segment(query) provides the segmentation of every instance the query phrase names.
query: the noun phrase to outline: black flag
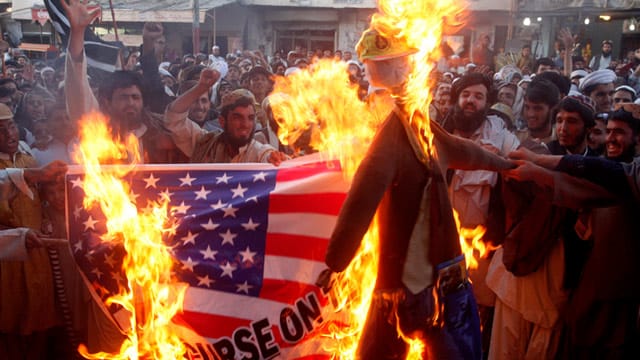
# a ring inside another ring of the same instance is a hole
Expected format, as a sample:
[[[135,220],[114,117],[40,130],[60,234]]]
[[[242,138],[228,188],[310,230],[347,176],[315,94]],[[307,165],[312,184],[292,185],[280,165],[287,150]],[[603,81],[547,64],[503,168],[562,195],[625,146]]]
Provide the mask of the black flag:
[[[86,28],[84,36],[84,47],[88,66],[96,68],[104,71],[111,72],[115,71],[118,60],[119,50],[123,47],[122,43],[116,42],[106,42],[102,40],[89,28]],[[50,19],[56,31],[61,37],[63,46],[67,47],[70,31],[70,26],[63,7],[60,2],[66,0],[44,0],[45,5],[49,14]]]

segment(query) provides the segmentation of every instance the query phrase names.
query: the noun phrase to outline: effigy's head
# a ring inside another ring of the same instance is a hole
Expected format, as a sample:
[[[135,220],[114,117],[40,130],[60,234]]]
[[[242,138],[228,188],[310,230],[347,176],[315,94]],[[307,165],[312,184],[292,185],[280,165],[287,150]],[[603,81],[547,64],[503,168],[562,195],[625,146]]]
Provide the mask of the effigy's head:
[[[393,88],[401,85],[406,81],[411,69],[409,56],[416,53],[418,49],[410,47],[402,38],[382,35],[377,30],[371,29],[367,29],[363,34],[356,46],[356,50],[359,58],[365,64],[365,75],[371,85],[375,87],[386,88]]]

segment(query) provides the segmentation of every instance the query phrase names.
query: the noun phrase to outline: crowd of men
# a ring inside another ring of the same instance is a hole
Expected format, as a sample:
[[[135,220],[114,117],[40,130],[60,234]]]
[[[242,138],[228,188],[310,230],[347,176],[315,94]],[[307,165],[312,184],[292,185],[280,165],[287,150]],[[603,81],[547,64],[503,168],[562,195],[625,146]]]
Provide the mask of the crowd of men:
[[[464,228],[486,227],[485,240],[496,247],[470,274],[483,332],[483,353],[491,359],[523,359],[582,358],[623,359],[638,356],[640,287],[633,279],[640,269],[635,257],[640,253],[640,223],[635,219],[640,212],[640,198],[635,188],[618,194],[630,184],[610,179],[638,176],[614,164],[633,164],[640,137],[640,105],[635,105],[640,89],[640,48],[621,60],[611,55],[612,42],[603,42],[601,52],[589,59],[561,50],[556,57],[533,59],[530,46],[524,46],[516,62],[498,67],[499,59],[488,48],[488,38],[483,38],[474,63],[462,64],[444,59],[435,71],[430,118],[452,135],[470,140],[487,151],[518,164],[518,170],[506,173],[461,166],[444,169],[452,208],[456,210]],[[65,239],[64,186],[59,183],[67,164],[73,163],[79,118],[95,110],[104,113],[117,134],[135,134],[141,144],[139,157],[146,163],[214,162],[267,162],[277,165],[304,152],[281,144],[277,137],[278,125],[269,107],[274,78],[301,71],[323,57],[346,62],[351,83],[362,88],[362,101],[366,101],[369,85],[362,65],[349,51],[317,52],[300,48],[266,57],[263,51],[246,51],[222,57],[216,45],[209,54],[187,55],[173,62],[166,62],[163,28],[159,23],[145,23],[141,48],[129,54],[121,71],[105,75],[88,69],[83,44],[85,30],[95,16],[80,2],[63,3],[72,29],[65,59],[51,64],[37,63],[16,51],[7,52],[3,77],[0,81],[0,226],[0,358],[27,359],[66,358],[71,353],[53,290],[45,236]],[[589,178],[610,190],[570,177],[544,176],[531,162]],[[617,178],[589,170],[588,157],[609,159],[601,169],[617,171]],[[573,49],[574,37],[564,29],[559,35],[564,49]],[[348,232],[353,224],[341,222],[340,230]],[[381,194],[398,179],[390,177]],[[386,164],[372,164],[378,173]],[[557,160],[549,155],[574,155]],[[393,131],[405,133],[401,126]]]

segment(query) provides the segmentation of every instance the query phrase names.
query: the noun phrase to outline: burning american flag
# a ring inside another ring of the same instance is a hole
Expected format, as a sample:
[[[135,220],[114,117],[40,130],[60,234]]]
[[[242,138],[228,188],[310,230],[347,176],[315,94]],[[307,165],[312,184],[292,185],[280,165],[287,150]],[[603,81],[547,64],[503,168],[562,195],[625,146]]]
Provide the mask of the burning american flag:
[[[169,212],[176,220],[165,234],[164,240],[176,261],[173,270],[178,281],[188,284],[183,305],[183,313],[177,315],[173,322],[185,324],[199,336],[200,340],[184,339],[188,356],[231,359],[237,356],[251,354],[257,358],[297,358],[322,353],[320,345],[314,346],[310,335],[322,320],[321,311],[328,301],[313,283],[324,267],[324,255],[328,239],[348,187],[337,162],[326,163],[316,158],[285,163],[279,169],[269,165],[246,164],[138,165],[135,172],[126,176],[130,186],[129,198],[143,214],[150,203],[166,200]],[[70,171],[67,178],[69,237],[76,261],[97,294],[104,300],[128,285],[121,267],[125,250],[118,243],[102,241],[108,221],[99,207],[84,208],[83,170],[78,167]],[[118,304],[111,304],[108,309],[117,321],[125,311]]]

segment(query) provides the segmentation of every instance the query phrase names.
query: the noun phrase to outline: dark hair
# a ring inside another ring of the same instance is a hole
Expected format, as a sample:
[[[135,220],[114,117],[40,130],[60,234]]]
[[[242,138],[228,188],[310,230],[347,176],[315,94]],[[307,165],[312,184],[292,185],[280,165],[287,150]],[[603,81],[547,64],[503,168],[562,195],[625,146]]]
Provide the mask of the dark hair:
[[[457,80],[452,84],[451,95],[452,101],[457,102],[460,94],[464,89],[470,86],[477,85],[484,85],[487,90],[487,104],[493,103],[493,97],[494,93],[491,79],[485,75],[481,73],[477,72],[473,72],[464,75]]]
[[[550,71],[546,71],[536,76],[532,82],[539,80],[545,79],[553,83],[558,89],[562,95],[566,96],[569,92],[571,88],[571,80],[565,76],[558,74],[560,73]]]
[[[200,76],[200,73],[206,68],[204,65],[198,64],[197,65],[193,65],[186,67],[182,70],[181,80],[183,81],[192,80],[199,80]]]
[[[635,118],[632,113],[627,111],[622,108],[614,111],[610,114],[608,121],[615,120],[624,122],[628,124],[632,130],[633,135],[636,136],[640,131],[640,119]]]
[[[534,68],[534,69],[536,73],[540,65],[551,66],[552,68],[556,68],[554,61],[550,58],[546,57],[542,57],[536,60]]]
[[[236,108],[237,107],[241,107],[254,106],[255,109],[255,105],[252,99],[248,97],[239,97],[236,101],[231,104],[228,105],[223,107],[219,110],[221,116],[226,119],[228,115],[231,110]]]
[[[16,85],[16,89],[17,88],[17,84],[15,80],[12,78],[7,77],[5,78],[0,78],[0,87],[1,87],[9,83],[12,83]]]
[[[115,71],[107,77],[106,76],[99,86],[98,91],[99,101],[107,100],[111,101],[115,90],[127,88],[135,86],[142,92],[143,88],[142,81],[142,76],[138,72],[130,71]]]
[[[552,111],[552,121],[555,121],[556,116],[560,111],[575,112],[579,114],[584,124],[585,128],[590,128],[595,126],[594,112],[583,105],[577,100],[573,98],[569,97],[564,97],[560,102]]]
[[[177,94],[178,96],[183,94],[194,87],[198,84],[198,81],[194,80],[187,80],[180,83]],[[210,95],[211,93],[211,87],[208,91]]]
[[[554,107],[559,101],[559,91],[556,85],[548,80],[544,79],[538,79],[537,75],[527,88],[525,95],[525,99],[531,102],[536,103],[545,103],[550,107]]]

